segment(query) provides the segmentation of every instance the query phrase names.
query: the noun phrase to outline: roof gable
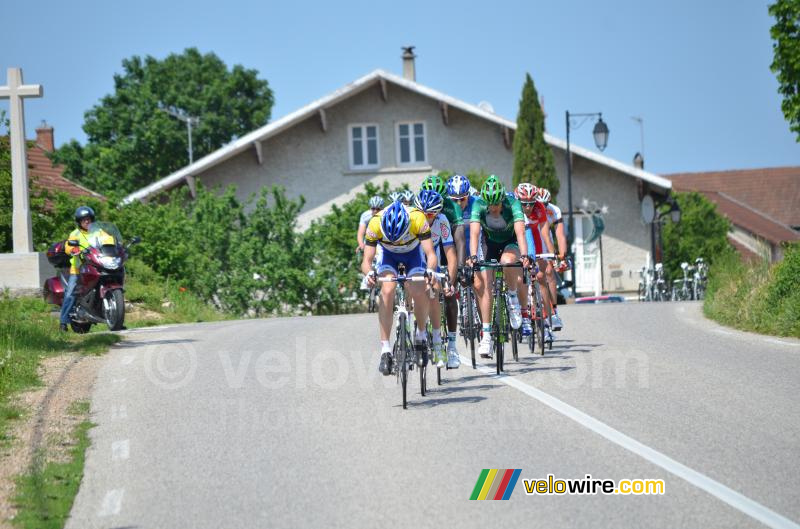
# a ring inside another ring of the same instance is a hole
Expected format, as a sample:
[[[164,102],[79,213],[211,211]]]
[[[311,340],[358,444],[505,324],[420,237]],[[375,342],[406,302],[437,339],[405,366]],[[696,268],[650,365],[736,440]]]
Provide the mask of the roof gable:
[[[378,69],[311,103],[279,119],[257,129],[187,166],[127,196],[122,203],[145,199],[151,195],[178,185],[188,177],[197,176],[209,168],[218,164],[295,125],[313,116],[321,111],[380,83],[391,83],[458,109],[511,130],[516,130],[516,123],[493,113],[397,75]],[[671,181],[654,174],[631,166],[571,143],[570,148],[572,153],[650,183],[662,189],[670,189],[672,185]],[[566,142],[545,133],[544,138],[549,145],[566,150]]]

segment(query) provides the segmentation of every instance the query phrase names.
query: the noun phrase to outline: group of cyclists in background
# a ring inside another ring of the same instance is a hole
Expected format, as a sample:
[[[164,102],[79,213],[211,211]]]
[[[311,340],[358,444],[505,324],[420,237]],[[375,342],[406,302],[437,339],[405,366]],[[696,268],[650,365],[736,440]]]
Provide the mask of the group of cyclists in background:
[[[493,355],[491,324],[493,285],[486,263],[514,264],[520,262],[522,266],[502,268],[506,287],[510,326],[523,337],[532,335],[532,308],[528,286],[523,279],[530,269],[541,295],[535,295],[546,311],[546,339],[553,343],[552,332],[562,330],[564,325],[558,313],[556,273],[569,268],[565,258],[567,243],[560,209],[551,203],[549,190],[522,182],[510,193],[495,175],[489,176],[478,191],[465,176],[457,174],[446,180],[435,174],[425,178],[417,195],[409,190],[390,193],[388,205],[381,196],[370,197],[369,208],[361,215],[357,235],[357,252],[362,252],[361,271],[364,275],[362,289],[379,288],[378,303],[380,346],[379,371],[384,375],[392,375],[396,361],[390,339],[397,281],[386,280],[402,274],[409,277],[422,276],[426,279],[404,284],[414,310],[415,330],[411,330],[415,348],[430,348],[431,360],[438,368],[456,369],[461,364],[455,343],[460,310],[455,285],[474,288],[481,328],[478,352],[481,357],[491,359]],[[444,294],[445,319],[441,317],[439,291]],[[555,233],[556,245],[550,231]]]

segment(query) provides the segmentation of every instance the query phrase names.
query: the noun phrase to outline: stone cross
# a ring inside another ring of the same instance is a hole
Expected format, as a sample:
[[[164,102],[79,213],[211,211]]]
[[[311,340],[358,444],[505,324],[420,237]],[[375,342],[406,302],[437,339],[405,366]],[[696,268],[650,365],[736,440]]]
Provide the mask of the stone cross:
[[[9,133],[12,167],[13,229],[13,250],[15,254],[33,252],[33,244],[28,185],[23,101],[24,97],[42,97],[43,90],[41,85],[23,85],[21,68],[8,68],[8,86],[0,86],[0,99],[9,99],[10,113],[10,124]]]

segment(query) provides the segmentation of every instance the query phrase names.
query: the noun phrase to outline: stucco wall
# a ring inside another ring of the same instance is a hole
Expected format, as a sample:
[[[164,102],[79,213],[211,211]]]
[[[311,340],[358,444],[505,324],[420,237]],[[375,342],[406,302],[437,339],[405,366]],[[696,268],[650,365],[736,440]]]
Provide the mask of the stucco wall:
[[[207,170],[200,179],[207,186],[237,184],[239,198],[243,198],[265,186],[276,184],[286,187],[288,196],[295,197],[302,195],[307,199],[304,211],[310,211],[339,196],[344,200],[368,181],[385,178],[395,185],[407,182],[415,189],[425,174],[445,169],[466,172],[473,169],[484,169],[502,176],[509,184],[512,165],[511,150],[505,148],[500,127],[455,109],[449,109],[449,125],[444,124],[438,102],[388,83],[388,99],[384,102],[378,88],[372,87],[326,110],[327,132],[323,132],[319,117],[315,116],[262,143],[263,165],[258,165],[255,148]],[[348,125],[373,122],[379,126],[379,169],[360,171],[350,169]],[[398,164],[396,150],[396,123],[402,121],[424,121],[426,126],[427,156],[428,163],[415,166]]]
[[[604,215],[605,227],[602,240],[603,288],[605,292],[637,291],[639,279],[638,270],[646,264],[650,248],[650,228],[640,220],[640,207],[636,179],[629,175],[620,173],[602,165],[573,155],[572,167],[573,207],[579,209],[583,198],[596,202],[598,206],[608,205],[608,213]],[[554,159],[560,183],[558,204],[566,213],[568,201],[565,152],[561,149],[553,148]]]

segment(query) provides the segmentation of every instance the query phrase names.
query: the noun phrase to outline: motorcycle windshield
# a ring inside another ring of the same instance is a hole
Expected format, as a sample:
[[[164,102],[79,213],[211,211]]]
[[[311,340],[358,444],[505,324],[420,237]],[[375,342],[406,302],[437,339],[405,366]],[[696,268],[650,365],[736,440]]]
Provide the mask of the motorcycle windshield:
[[[103,255],[118,256],[122,247],[122,238],[118,229],[114,224],[106,222],[93,222],[89,228],[88,239],[90,246],[99,249]]]

